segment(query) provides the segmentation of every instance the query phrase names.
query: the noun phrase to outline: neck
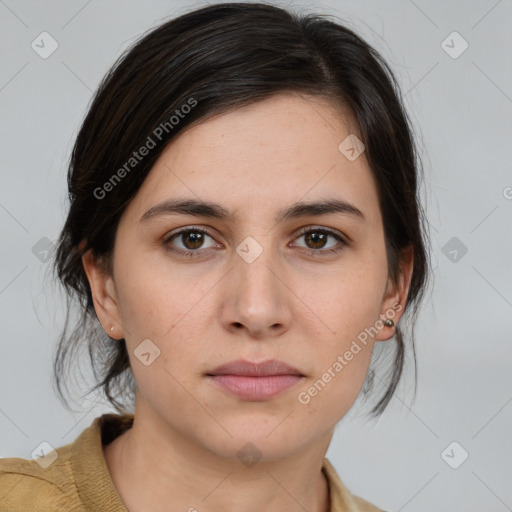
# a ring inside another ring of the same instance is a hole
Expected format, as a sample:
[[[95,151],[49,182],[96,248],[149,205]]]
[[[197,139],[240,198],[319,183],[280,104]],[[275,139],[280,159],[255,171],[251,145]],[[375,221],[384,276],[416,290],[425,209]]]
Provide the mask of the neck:
[[[240,512],[275,512],[285,510],[292,512],[328,512],[330,508],[328,483],[321,469],[324,456],[332,436],[320,440],[313,446],[284,458],[273,460],[261,459],[254,463],[247,460],[245,464],[237,458],[223,458],[167,427],[148,421],[145,415],[139,417],[136,413],[132,428],[104,447],[105,458],[113,481],[123,501],[130,512],[148,511],[159,512],[187,511],[192,512],[212,512],[220,510],[236,510]]]

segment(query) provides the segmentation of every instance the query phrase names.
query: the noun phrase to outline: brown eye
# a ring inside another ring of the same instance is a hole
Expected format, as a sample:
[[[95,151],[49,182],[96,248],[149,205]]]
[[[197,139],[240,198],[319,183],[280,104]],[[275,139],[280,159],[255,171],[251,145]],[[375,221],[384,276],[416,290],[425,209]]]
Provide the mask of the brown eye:
[[[199,249],[204,242],[204,234],[199,232],[193,232],[189,231],[180,235],[184,246],[188,249]]]
[[[304,234],[306,243],[309,248],[320,249],[324,247],[327,241],[328,237],[326,234],[313,231]]]
[[[198,228],[188,228],[172,234],[165,239],[165,245],[169,247],[170,250],[187,255],[191,255],[194,253],[200,253],[199,249],[206,249],[216,246],[215,242],[210,234],[205,230]],[[212,241],[209,246],[205,246],[207,239],[211,239]]]
[[[333,231],[324,228],[312,229],[311,228],[302,231],[297,239],[303,238],[305,245],[297,245],[298,247],[302,247],[305,249],[309,249],[312,253],[316,253],[320,254],[337,252],[345,246],[349,245],[342,237]],[[333,243],[328,241],[331,239],[336,241]]]

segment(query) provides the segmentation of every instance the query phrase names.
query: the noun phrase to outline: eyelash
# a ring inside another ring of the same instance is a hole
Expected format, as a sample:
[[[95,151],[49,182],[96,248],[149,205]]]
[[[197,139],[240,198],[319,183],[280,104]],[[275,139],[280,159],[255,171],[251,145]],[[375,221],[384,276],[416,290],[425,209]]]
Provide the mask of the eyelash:
[[[312,232],[324,234],[335,238],[339,243],[337,247],[328,249],[314,249],[302,248],[307,254],[315,256],[329,254],[338,253],[345,247],[350,245],[347,241],[335,232],[327,228],[319,228],[305,227],[297,234],[296,238],[299,238],[304,235]],[[192,232],[205,234],[214,239],[214,235],[207,229],[199,227],[187,227],[164,238],[164,243],[169,250],[185,257],[199,257],[202,253],[200,249],[193,251],[189,250],[175,249],[168,247],[169,242],[183,234]]]

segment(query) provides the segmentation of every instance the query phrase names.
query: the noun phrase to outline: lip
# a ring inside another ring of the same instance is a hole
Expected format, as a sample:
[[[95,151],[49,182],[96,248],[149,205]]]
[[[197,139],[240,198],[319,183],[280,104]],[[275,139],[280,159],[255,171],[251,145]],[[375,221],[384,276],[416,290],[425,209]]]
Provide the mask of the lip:
[[[209,380],[224,390],[245,400],[258,401],[269,399],[291,388],[304,379],[304,375],[298,370],[281,361],[275,360],[269,360],[258,363],[241,360],[237,360],[220,366],[214,370],[206,374]]]
[[[275,359],[270,359],[258,363],[244,360],[238,360],[227,363],[218,367],[207,374],[211,376],[226,375],[233,375],[253,377],[260,377],[282,375],[293,375],[304,376],[301,372],[295,368],[290,366],[283,362]]]

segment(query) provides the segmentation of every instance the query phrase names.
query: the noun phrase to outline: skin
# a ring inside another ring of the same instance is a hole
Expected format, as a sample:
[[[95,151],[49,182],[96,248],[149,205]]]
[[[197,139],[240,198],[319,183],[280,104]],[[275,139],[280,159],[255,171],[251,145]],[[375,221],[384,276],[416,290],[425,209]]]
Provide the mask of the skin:
[[[193,126],[181,134],[163,152],[121,218],[115,241],[112,276],[88,252],[83,259],[99,320],[109,336],[126,340],[137,388],[134,427],[104,447],[105,459],[115,485],[129,511],[186,511],[193,507],[201,512],[235,510],[242,512],[277,511],[326,512],[329,508],[328,485],[320,469],[335,427],[357,398],[366,377],[374,344],[392,338],[395,328],[384,326],[308,404],[299,403],[298,394],[314,384],[363,331],[398,303],[402,308],[393,318],[396,324],[404,310],[412,269],[412,253],[403,259],[399,283],[389,281],[382,220],[376,187],[364,154],[350,162],[337,148],[350,133],[358,134],[355,124],[339,107],[320,99],[292,93],[284,93]],[[236,359],[260,361],[276,358],[300,370],[305,377],[295,387],[265,401],[245,401],[214,386],[204,374],[220,365]],[[170,213],[140,222],[140,217],[154,205],[169,198],[210,200],[239,215],[232,221]],[[276,212],[298,201],[306,202],[341,198],[360,209],[366,220],[342,212],[275,221]],[[322,243],[297,233],[303,227],[326,228],[351,240],[345,247],[331,236]],[[133,354],[139,343],[148,338],[160,349],[160,355],[147,367]],[[185,235],[165,243],[165,237],[183,227],[205,227],[215,236],[204,236],[203,246]],[[247,236],[254,237],[264,252],[249,264],[235,250]],[[261,459],[250,468],[240,462],[236,453],[249,441],[261,452]],[[171,250],[195,250],[200,256],[185,257]],[[340,252],[322,254],[326,249],[340,247]]]

